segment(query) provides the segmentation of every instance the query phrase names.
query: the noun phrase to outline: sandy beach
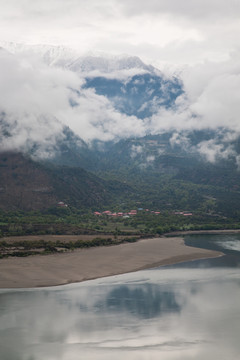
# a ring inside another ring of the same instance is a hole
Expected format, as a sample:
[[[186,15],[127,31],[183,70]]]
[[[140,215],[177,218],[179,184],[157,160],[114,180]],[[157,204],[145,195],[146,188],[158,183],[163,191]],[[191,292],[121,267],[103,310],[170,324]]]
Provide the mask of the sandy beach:
[[[0,260],[0,288],[28,288],[61,285],[130,272],[136,271],[142,269],[149,268],[186,261],[221,256],[222,253],[208,250],[189,247],[184,244],[183,238],[175,237],[168,238],[160,237],[158,238],[144,239],[134,243],[128,243],[115,246],[104,247],[76,250],[72,252],[42,256],[40,255],[23,258],[9,258]]]

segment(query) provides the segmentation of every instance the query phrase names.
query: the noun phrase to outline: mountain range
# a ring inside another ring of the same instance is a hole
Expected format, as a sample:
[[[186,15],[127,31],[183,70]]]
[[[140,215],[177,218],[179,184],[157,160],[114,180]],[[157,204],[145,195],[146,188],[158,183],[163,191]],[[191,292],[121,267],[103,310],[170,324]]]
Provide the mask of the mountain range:
[[[24,209],[23,210],[45,209],[63,202],[71,206],[90,209],[104,208],[110,204],[120,207],[139,203],[143,206],[151,206],[157,209],[186,209],[206,212],[223,216],[238,216],[239,187],[238,158],[240,151],[240,138],[224,128],[208,129],[183,129],[171,128],[158,131],[150,126],[157,118],[159,122],[167,121],[160,114],[166,112],[175,113],[179,105],[179,100],[186,96],[183,80],[178,74],[167,76],[159,70],[150,65],[146,65],[138,57],[107,57],[90,55],[83,57],[72,51],[61,47],[33,46],[7,43],[1,44],[2,48],[13,56],[20,57],[21,62],[25,59],[40,59],[48,69],[60,69],[80,78],[80,85],[66,88],[72,94],[69,99],[69,116],[74,115],[79,122],[86,120],[84,99],[91,93],[90,102],[96,100],[101,103],[100,110],[107,108],[109,118],[106,124],[104,114],[94,127],[95,118],[99,117],[99,109],[86,114],[93,127],[83,131],[75,131],[70,122],[58,127],[58,136],[54,137],[51,156],[46,156],[48,150],[44,137],[33,139],[29,130],[28,146],[17,146],[14,124],[20,128],[22,116],[10,124],[9,115],[5,108],[1,109],[0,128],[1,144],[8,144],[6,148],[2,145],[0,164],[0,207],[4,210]],[[46,124],[54,118],[40,108],[40,113]],[[144,129],[130,133],[128,129],[129,121]],[[84,140],[92,129],[99,129],[89,142]],[[56,111],[55,124],[61,124],[61,112]],[[28,116],[36,111],[25,107],[24,114]],[[45,146],[45,156],[38,156],[40,149]],[[121,136],[114,128],[118,126],[122,129]],[[17,118],[17,114],[11,114],[11,119]],[[105,139],[102,134],[112,134]],[[26,128],[32,127],[30,121]],[[14,144],[11,149],[11,139]]]

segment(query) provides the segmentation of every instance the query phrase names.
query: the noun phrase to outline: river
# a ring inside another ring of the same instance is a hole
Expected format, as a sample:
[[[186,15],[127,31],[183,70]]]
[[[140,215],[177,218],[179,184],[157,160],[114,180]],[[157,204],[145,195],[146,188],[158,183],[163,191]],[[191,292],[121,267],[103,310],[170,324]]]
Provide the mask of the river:
[[[225,253],[224,257],[196,261],[152,269],[75,284],[49,288],[9,290],[0,290],[0,360],[6,360],[118,360],[122,359],[133,360],[186,360],[191,359],[200,360],[239,360],[240,353],[240,234],[228,235],[201,235],[185,236],[185,242],[190,245],[219,250]]]

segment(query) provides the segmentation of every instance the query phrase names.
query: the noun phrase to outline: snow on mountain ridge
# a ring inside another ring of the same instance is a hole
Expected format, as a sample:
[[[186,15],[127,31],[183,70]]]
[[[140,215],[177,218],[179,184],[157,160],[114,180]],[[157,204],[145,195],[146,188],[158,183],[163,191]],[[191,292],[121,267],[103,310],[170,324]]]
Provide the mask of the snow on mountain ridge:
[[[66,62],[71,62],[76,59],[79,55],[74,51],[72,49],[61,46],[57,46],[41,45],[40,44],[36,45],[26,45],[21,43],[7,42],[1,42],[0,45],[3,48],[14,54],[22,54],[30,56],[31,55],[36,56],[40,56],[46,64],[52,66],[59,62],[68,63]]]
[[[78,52],[66,47],[62,46],[36,45],[28,45],[10,42],[1,42],[0,46],[5,49],[14,54],[23,54],[36,56],[40,56],[47,65],[65,68],[78,73],[88,74],[97,72],[108,75],[115,72],[131,72],[135,73],[140,72],[148,72],[152,73],[158,71],[157,69],[150,65],[146,65],[139,57],[135,56],[119,55],[121,56],[97,55],[94,54],[82,56]]]
[[[151,66],[146,65],[137,57],[114,57],[110,58],[95,56],[87,56],[85,57],[79,57],[75,62],[71,64],[70,69],[74,71],[91,72],[97,70],[104,73],[109,73],[117,71],[135,69],[143,70],[151,72],[155,69]]]

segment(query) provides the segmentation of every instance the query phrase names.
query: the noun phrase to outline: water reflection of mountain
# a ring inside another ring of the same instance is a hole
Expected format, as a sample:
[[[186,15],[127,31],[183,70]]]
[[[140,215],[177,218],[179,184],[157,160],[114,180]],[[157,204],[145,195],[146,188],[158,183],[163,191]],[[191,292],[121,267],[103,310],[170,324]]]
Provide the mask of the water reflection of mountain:
[[[239,323],[240,275],[239,268],[203,268],[180,268],[170,269],[166,267],[159,269],[146,270],[82,283],[44,289],[0,290],[0,360],[74,360],[83,358],[87,360],[121,360],[125,358],[129,360],[144,359],[159,360],[184,360],[188,359],[201,360],[239,360],[240,349],[239,334]]]
[[[139,316],[143,318],[151,318],[166,312],[180,312],[180,306],[176,299],[176,294],[169,289],[165,288],[163,289],[158,286],[153,285],[149,284],[145,284],[140,287],[136,287],[132,288],[129,286],[124,285],[114,289],[107,294],[106,305],[109,311],[120,312],[128,312],[132,315]]]

